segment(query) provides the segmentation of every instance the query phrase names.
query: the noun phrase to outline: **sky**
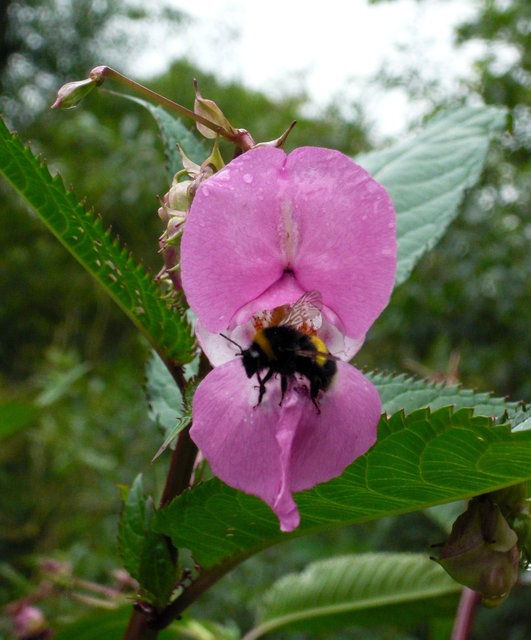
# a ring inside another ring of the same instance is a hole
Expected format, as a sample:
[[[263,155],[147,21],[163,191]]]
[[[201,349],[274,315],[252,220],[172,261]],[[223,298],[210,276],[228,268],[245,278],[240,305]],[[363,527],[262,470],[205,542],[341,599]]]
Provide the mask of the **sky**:
[[[416,69],[427,80],[437,79],[448,91],[455,87],[460,77],[469,75],[472,61],[479,52],[478,46],[470,45],[456,49],[453,43],[454,27],[475,15],[475,2],[459,0],[397,0],[369,5],[367,0],[328,0],[321,2],[294,0],[269,0],[265,2],[238,0],[171,0],[171,5],[189,14],[194,20],[174,38],[164,38],[164,47],[145,47],[136,70],[141,74],[162,72],[170,59],[184,55],[205,71],[213,72],[223,79],[241,81],[248,87],[261,90],[274,97],[305,90],[310,96],[310,112],[337,100],[346,105],[350,99],[362,99],[378,137],[396,136],[426,107],[420,102],[411,106],[402,91],[384,92],[367,81],[381,69],[398,70],[408,66]]]

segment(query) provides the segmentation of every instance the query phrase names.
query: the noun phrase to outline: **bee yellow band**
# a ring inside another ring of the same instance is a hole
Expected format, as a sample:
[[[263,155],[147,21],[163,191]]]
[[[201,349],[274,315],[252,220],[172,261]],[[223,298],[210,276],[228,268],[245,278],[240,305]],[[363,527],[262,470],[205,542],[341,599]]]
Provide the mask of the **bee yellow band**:
[[[262,330],[259,330],[255,335],[253,341],[259,345],[259,346],[268,358],[275,360],[276,358],[269,341],[264,334]]]
[[[317,351],[319,355],[318,354],[315,358],[316,365],[323,366],[327,363],[327,355],[328,351],[323,341],[316,336],[309,336],[311,340],[315,346]]]

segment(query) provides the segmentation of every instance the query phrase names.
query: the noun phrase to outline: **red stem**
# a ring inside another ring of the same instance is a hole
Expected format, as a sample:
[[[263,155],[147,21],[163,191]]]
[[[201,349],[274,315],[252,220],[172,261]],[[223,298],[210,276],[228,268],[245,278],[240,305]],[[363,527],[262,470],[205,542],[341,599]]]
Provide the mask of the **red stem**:
[[[462,590],[451,638],[451,640],[467,640],[473,621],[476,611],[481,599],[481,595],[478,593],[466,587]]]

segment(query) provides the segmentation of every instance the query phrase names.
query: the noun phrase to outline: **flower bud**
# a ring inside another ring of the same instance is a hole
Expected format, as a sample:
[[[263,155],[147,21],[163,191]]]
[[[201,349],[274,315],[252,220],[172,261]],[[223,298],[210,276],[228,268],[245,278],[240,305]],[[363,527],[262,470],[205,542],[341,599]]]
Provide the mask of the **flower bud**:
[[[66,83],[59,89],[56,100],[51,106],[52,109],[68,109],[76,107],[81,101],[85,97],[99,84],[100,84],[97,79],[90,78],[80,81]]]
[[[14,607],[8,607],[8,612],[11,614],[16,640],[44,640],[51,637],[52,633],[44,615],[40,609],[28,604],[21,604]]]
[[[449,538],[442,546],[439,558],[434,558],[447,572],[456,581],[481,594],[483,605],[492,607],[499,605],[507,598],[518,579],[519,557],[516,534],[506,521],[499,507],[488,498],[483,496],[470,501],[467,511],[459,516],[453,526]]]

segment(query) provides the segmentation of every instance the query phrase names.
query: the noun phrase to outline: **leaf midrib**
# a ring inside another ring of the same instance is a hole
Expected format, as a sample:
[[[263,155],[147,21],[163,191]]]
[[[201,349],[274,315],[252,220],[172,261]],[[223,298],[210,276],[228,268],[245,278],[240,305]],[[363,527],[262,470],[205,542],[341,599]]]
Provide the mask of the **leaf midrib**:
[[[316,618],[322,616],[374,609],[382,605],[389,606],[417,600],[439,597],[459,591],[461,587],[456,582],[455,585],[433,588],[429,586],[422,589],[408,590],[407,594],[399,594],[374,597],[357,601],[311,608],[277,617],[254,628],[244,636],[241,640],[253,640],[275,629],[303,620]]]

